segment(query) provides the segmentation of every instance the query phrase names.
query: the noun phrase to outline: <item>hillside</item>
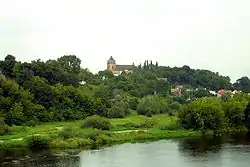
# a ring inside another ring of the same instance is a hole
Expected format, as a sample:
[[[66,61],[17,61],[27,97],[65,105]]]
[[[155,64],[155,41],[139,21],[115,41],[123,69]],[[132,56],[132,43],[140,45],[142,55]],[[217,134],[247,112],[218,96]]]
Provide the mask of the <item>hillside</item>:
[[[167,112],[173,114],[179,109],[182,103],[186,103],[187,98],[193,98],[207,96],[211,96],[205,88],[210,90],[229,89],[238,89],[249,94],[250,90],[250,80],[246,77],[239,79],[237,83],[232,84],[229,77],[222,76],[217,73],[206,70],[196,70],[187,66],[170,68],[170,67],[158,66],[158,63],[154,64],[146,60],[143,66],[141,65],[134,68],[135,72],[131,74],[123,74],[116,77],[110,72],[105,70],[100,72],[96,75],[81,67],[81,60],[77,57],[73,55],[69,55],[61,57],[56,60],[49,60],[45,62],[39,60],[35,60],[30,63],[17,61],[15,57],[11,55],[7,55],[3,61],[0,61],[0,67],[1,73],[0,80],[0,115],[6,124],[11,125],[34,125],[38,122],[64,121],[82,119],[95,114],[111,118],[123,117],[132,113],[136,110],[141,114],[145,114],[143,103],[149,103],[158,108],[149,114],[165,113]],[[170,90],[177,85],[183,85],[187,88],[201,88],[199,92],[192,92],[192,96],[184,92],[181,96],[173,97]],[[157,96],[149,96],[155,94]]]

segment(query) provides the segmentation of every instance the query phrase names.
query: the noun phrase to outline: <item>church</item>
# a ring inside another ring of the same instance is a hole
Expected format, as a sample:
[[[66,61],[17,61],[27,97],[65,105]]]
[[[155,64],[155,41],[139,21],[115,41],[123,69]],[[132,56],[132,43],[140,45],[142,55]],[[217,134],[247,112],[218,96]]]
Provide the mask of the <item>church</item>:
[[[134,63],[131,65],[117,65],[116,62],[112,56],[111,56],[107,62],[107,70],[110,71],[116,76],[120,75],[123,72],[127,73],[131,73],[133,72],[135,67],[134,64]]]

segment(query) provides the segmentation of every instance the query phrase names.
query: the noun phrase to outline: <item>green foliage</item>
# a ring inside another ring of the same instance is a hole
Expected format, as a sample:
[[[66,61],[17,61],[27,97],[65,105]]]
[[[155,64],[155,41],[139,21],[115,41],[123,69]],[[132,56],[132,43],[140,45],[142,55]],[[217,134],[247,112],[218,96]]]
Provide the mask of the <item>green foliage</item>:
[[[107,113],[107,117],[110,118],[123,118],[129,114],[129,109],[128,111],[129,107],[129,99],[124,98],[119,95],[116,95],[114,99],[111,99],[111,108],[108,109]]]
[[[247,128],[250,129],[250,103],[249,101],[245,109],[244,114],[245,116],[245,120],[244,121]]]
[[[246,104],[243,104],[245,103],[234,98],[232,98],[223,104],[223,109],[225,114],[225,118],[226,118],[230,127],[234,127],[243,126],[244,124],[245,115],[244,112],[246,108]]]
[[[111,124],[109,120],[105,118],[95,115],[87,117],[82,125],[82,128],[94,128],[104,130],[110,130],[111,128]]]
[[[7,134],[8,132],[9,134],[9,128],[4,121],[4,119],[0,117],[0,136],[3,135]]]
[[[151,115],[155,114],[166,113],[169,111],[168,101],[165,99],[161,97],[155,95],[151,95],[143,98],[139,101],[139,103],[137,107],[137,113],[141,115],[153,116]]]
[[[177,102],[173,101],[175,102],[171,102],[169,105],[170,111],[169,110],[169,115],[177,115],[181,108],[181,104]]]
[[[232,95],[230,94],[232,93],[225,93],[221,95],[221,100],[224,102],[226,102],[230,100]]]
[[[182,127],[186,129],[191,129],[200,130],[204,133],[208,130],[218,131],[222,130],[225,123],[224,114],[224,113],[222,109],[221,102],[216,98],[202,98],[197,100],[190,103],[183,107],[182,111],[180,112],[178,116],[179,116]]]
[[[143,119],[143,121],[135,122],[128,122],[125,124],[124,125],[125,127],[132,128],[151,128],[158,123],[157,122],[157,121],[151,118],[147,118]]]
[[[51,140],[51,139],[48,138],[48,137],[37,135],[33,135],[27,138],[28,147],[32,149],[45,149],[49,148],[49,144]]]
[[[26,126],[14,126],[16,125],[9,127],[9,131],[12,135],[12,133],[16,133],[27,132],[27,130]]]
[[[124,109],[119,107],[120,106],[112,106],[112,107],[108,109],[107,116],[109,118],[124,118],[126,116],[125,111]]]
[[[176,130],[181,129],[181,125],[180,125],[179,121],[175,121],[177,122],[169,122],[160,124],[159,127],[161,130]]]
[[[123,118],[129,115],[135,111],[139,114],[151,117],[155,114],[167,113],[170,115],[177,115],[182,105],[188,103],[196,98],[207,97],[211,96],[208,90],[230,89],[232,86],[230,82],[230,78],[207,70],[199,70],[192,69],[188,66],[178,67],[173,68],[169,67],[160,66],[156,63],[146,60],[143,65],[133,66],[134,73],[124,73],[118,76],[114,76],[112,72],[106,70],[101,71],[97,74],[93,74],[87,68],[81,68],[81,59],[73,55],[65,55],[55,60],[49,60],[45,61],[37,60],[29,62],[19,62],[13,55],[7,55],[4,60],[0,61],[0,115],[8,126],[18,125],[35,126],[43,122],[59,121],[82,120],[89,116],[94,115],[111,118]],[[242,114],[246,125],[249,117],[242,113],[246,102],[243,99],[249,99],[248,95],[234,95],[238,102],[232,104],[230,101],[231,97],[224,95],[220,98],[225,105],[233,105],[233,107],[224,107],[227,122],[232,126],[242,125]],[[243,77],[233,84],[233,88],[245,92],[249,92],[249,78]],[[186,87],[182,90],[182,95],[174,97],[170,96],[170,88],[179,85]],[[186,88],[188,88],[196,91],[187,91]],[[240,113],[234,111],[240,109]],[[242,99],[245,104],[241,103]]]
[[[238,90],[241,90],[246,93],[250,93],[250,79],[247,77],[242,77],[240,78],[239,78],[233,86]]]
[[[76,133],[73,132],[75,131],[71,130],[73,129],[69,127],[65,127],[59,132],[58,136],[63,139],[67,139],[75,137]]]
[[[196,98],[209,97],[211,96],[210,92],[208,90],[204,89],[199,89],[193,92],[193,96]]]

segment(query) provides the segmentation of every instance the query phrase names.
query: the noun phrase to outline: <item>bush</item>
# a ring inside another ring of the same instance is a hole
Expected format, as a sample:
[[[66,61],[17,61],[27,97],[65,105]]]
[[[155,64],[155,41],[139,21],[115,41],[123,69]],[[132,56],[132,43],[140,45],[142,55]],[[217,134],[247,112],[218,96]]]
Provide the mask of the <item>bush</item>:
[[[139,126],[135,128],[150,128],[154,126],[155,124],[156,126],[156,121],[153,119],[146,119],[138,125]]]
[[[159,129],[164,130],[176,130],[181,129],[180,123],[178,121],[176,122],[172,122],[164,124],[160,124],[159,127]]]
[[[201,98],[197,100],[190,103],[182,109],[180,113],[179,114],[180,121],[183,128],[188,129],[194,129],[201,130],[203,134],[204,133],[208,130],[212,130],[215,132],[223,129],[225,124],[224,113],[222,109],[221,102],[216,98]]]
[[[130,128],[150,128],[157,124],[157,121],[153,119],[149,118],[147,118],[141,122],[133,123],[135,122],[128,122],[124,124],[125,127]]]
[[[124,118],[125,116],[125,111],[121,108],[117,106],[112,106],[112,107],[108,109],[107,116],[109,118]]]
[[[63,139],[68,139],[74,137],[75,137],[76,134],[73,132],[72,128],[68,127],[63,128],[59,133],[58,136]]]
[[[248,104],[244,104],[244,102],[236,100],[237,99],[232,98],[232,99],[227,100],[227,102],[224,102],[223,107],[226,119],[227,119],[230,128],[231,127],[235,127],[235,128],[239,126],[244,126],[245,120],[245,114],[244,112],[247,105]]]
[[[27,138],[28,147],[32,149],[45,149],[49,148],[49,144],[50,140],[48,137],[38,135],[34,135]]]
[[[67,148],[70,148],[71,146],[69,142],[68,144],[68,142],[61,139],[58,139],[54,140],[51,142],[49,147],[52,148],[65,148],[63,149]]]
[[[90,139],[82,138],[70,138],[72,139],[68,139],[67,142],[71,144],[70,145],[74,148],[86,148],[92,145],[93,143],[94,142]]]
[[[138,105],[137,108],[137,113],[141,115],[145,115],[149,117],[150,117],[154,114],[167,113],[169,111],[168,102],[167,100],[163,98],[156,95],[151,95],[146,97],[145,97],[140,100]]]
[[[103,132],[99,130],[93,129],[92,129],[89,131],[84,132],[83,136],[81,137],[85,138],[90,139],[94,141],[95,141],[98,136],[102,134],[103,134]]]
[[[127,98],[123,98],[119,95],[116,95],[114,99],[111,99],[111,108],[109,108],[107,113],[106,116],[106,117],[111,118],[123,118],[127,115],[129,114],[129,110],[128,112],[129,106],[129,102],[128,104],[129,100]]]
[[[172,102],[171,104],[170,102],[169,108],[170,106],[170,111],[167,113],[171,116],[176,115],[179,111],[181,108],[181,107],[180,103],[176,102]]]
[[[95,115],[87,117],[82,125],[82,128],[94,128],[104,130],[110,130],[111,128],[111,124],[109,120],[105,118]]]
[[[4,122],[4,119],[0,117],[0,135],[4,135],[8,133],[9,133],[9,129],[8,125]]]

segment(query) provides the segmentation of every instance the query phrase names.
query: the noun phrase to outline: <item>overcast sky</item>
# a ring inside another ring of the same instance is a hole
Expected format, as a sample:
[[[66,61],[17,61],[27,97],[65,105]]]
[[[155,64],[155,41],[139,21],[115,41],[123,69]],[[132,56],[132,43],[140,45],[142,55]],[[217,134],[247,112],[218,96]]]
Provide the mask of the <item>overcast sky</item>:
[[[24,61],[28,61],[40,58],[41,60],[54,59],[67,54],[74,54],[82,59],[82,67],[87,68],[94,72],[106,68],[106,61],[112,55],[116,60],[118,64],[137,64],[147,59],[159,62],[160,65],[173,66],[177,66],[188,65],[192,68],[201,68],[216,71],[223,75],[227,75],[231,77],[233,81],[242,76],[250,76],[250,0],[7,0],[5,1],[0,1],[0,58],[3,59],[8,54],[12,54],[19,60]]]

